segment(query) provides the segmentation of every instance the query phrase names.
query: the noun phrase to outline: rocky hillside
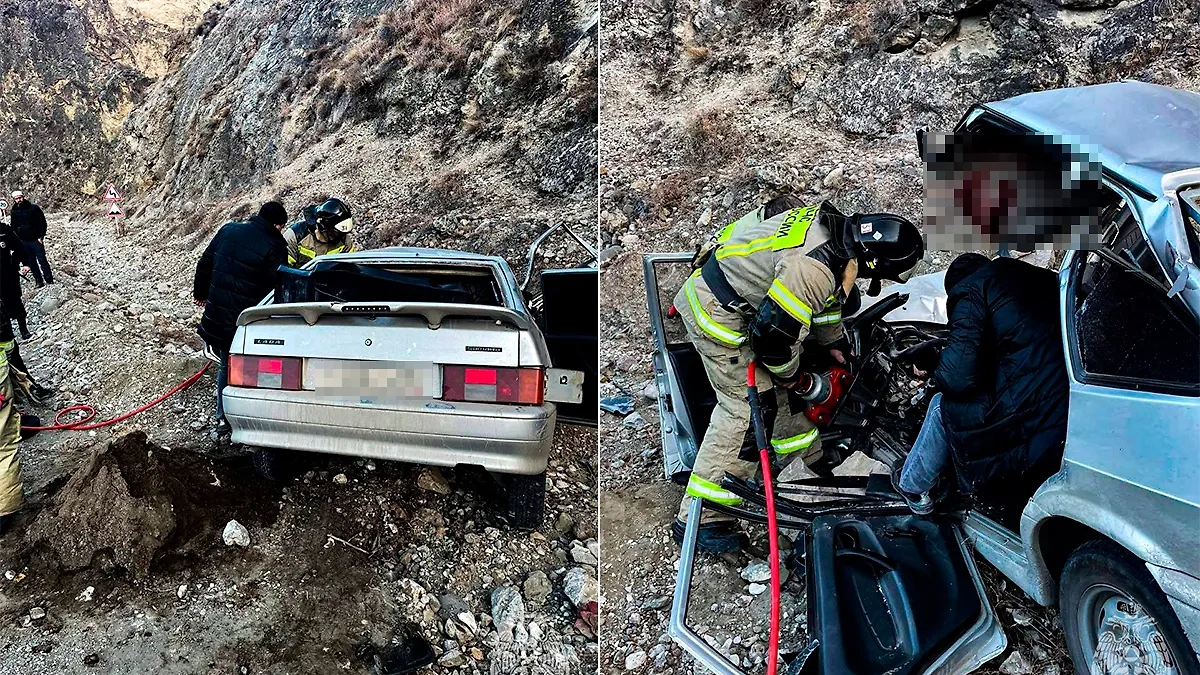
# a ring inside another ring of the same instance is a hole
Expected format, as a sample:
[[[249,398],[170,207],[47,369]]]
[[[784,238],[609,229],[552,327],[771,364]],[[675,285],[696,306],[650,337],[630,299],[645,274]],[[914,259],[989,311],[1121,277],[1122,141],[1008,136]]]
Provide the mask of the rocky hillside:
[[[0,173],[7,189],[23,188],[51,207],[78,203],[105,179],[115,143],[120,140],[124,119],[144,97],[147,90],[170,69],[173,56],[211,0],[172,0],[164,3],[145,0],[4,0],[0,5],[0,73],[0,121],[5,131],[0,137]]]
[[[139,3],[129,0],[9,0],[6,37],[24,50],[0,49],[0,64],[25,75],[4,79],[0,119],[20,129],[0,149],[18,164],[3,168],[9,181],[27,186],[45,204],[72,208],[96,206],[95,187],[111,179],[125,189],[132,230],[202,237],[229,217],[244,216],[262,200],[278,197],[293,213],[309,202],[334,194],[350,201],[366,243],[437,243],[473,237],[474,228],[533,230],[549,221],[594,222],[596,146],[596,9],[571,0],[439,1],[337,0],[325,3],[248,0]],[[504,245],[498,240],[483,247],[495,252]],[[22,82],[36,78],[37,91]],[[31,31],[37,39],[16,40]]]

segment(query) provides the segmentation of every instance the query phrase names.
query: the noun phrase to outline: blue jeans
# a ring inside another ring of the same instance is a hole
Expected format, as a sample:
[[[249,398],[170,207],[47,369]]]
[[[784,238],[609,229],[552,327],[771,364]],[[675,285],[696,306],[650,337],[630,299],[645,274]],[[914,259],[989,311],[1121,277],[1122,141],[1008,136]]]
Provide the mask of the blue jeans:
[[[27,262],[37,284],[49,283],[53,283],[53,275],[47,260],[45,247],[41,242],[34,240],[35,241],[22,242],[30,258]]]
[[[921,494],[931,490],[946,463],[949,450],[949,443],[942,418],[941,409],[942,393],[936,393],[931,398],[924,422],[913,447],[904,464],[898,486],[904,491],[913,494]]]
[[[222,399],[222,391],[227,384],[228,372],[228,353],[224,351],[214,348],[214,350],[220,358],[217,374],[216,395],[216,417],[218,421],[224,418],[223,404]]]

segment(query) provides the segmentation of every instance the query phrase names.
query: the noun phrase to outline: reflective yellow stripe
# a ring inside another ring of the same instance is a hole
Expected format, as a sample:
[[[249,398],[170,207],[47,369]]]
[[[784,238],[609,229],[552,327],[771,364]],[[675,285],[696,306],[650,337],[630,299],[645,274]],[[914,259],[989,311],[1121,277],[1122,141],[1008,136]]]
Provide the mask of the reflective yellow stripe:
[[[769,236],[738,244],[724,244],[732,235],[734,227],[742,223],[741,219],[725,227],[717,236],[717,242],[723,244],[717,249],[716,256],[718,260],[734,256],[746,256],[759,251],[771,249],[776,251],[803,246],[806,239],[808,229],[819,210],[819,205],[794,209],[788,212],[777,231]],[[746,223],[752,225],[762,222],[760,218]]]
[[[0,350],[3,354],[7,355],[12,350],[15,345],[15,340],[12,340],[4,342],[0,342]]]
[[[745,256],[763,250],[771,249],[776,236],[772,235],[741,244],[729,245],[724,245],[718,248],[716,255],[718,260],[733,256]]]
[[[306,256],[310,259],[316,257],[317,255],[315,251],[311,249],[302,246],[298,246],[299,251],[301,255]]]
[[[815,428],[808,432],[785,439],[776,440],[772,439],[771,443],[775,451],[780,454],[785,454],[809,448],[819,436],[819,430]]]
[[[326,255],[331,254],[343,253],[347,246],[343,245],[333,249],[326,252]]]
[[[745,335],[724,327],[712,319],[703,308],[700,303],[694,287],[694,281],[699,272],[697,272],[685,282],[684,289],[693,316],[697,324],[703,331],[721,343],[736,347],[740,347],[745,340]]]
[[[811,325],[812,315],[812,308],[798,298],[777,279],[772,284],[767,294],[792,316],[806,326]]]
[[[827,325],[837,323],[841,321],[841,307],[838,301],[836,294],[831,294],[827,299],[825,305],[825,310],[814,317],[812,323],[815,325]]]
[[[742,499],[730,492],[723,489],[717,484],[702,478],[692,472],[685,492],[690,496],[707,500],[716,503],[726,505],[737,505],[742,503]]]
[[[773,374],[782,376],[790,373],[794,368],[798,366],[799,353],[785,364],[781,366],[773,366],[763,363],[764,366]]]
[[[772,247],[776,251],[803,246],[806,239],[807,232],[821,205],[815,205],[790,210],[775,235]]]

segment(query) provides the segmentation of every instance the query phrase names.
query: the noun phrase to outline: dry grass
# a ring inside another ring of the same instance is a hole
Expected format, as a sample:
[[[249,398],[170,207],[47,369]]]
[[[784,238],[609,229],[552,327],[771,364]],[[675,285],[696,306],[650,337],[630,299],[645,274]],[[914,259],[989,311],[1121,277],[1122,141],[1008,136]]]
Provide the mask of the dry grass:
[[[690,63],[694,64],[698,64],[708,59],[711,52],[709,48],[697,45],[691,45],[684,47],[683,52],[684,59]]]
[[[515,0],[488,2],[481,0],[413,0],[402,9],[383,13],[357,22],[344,31],[338,40],[314,50],[307,55],[310,67],[300,83],[302,89],[314,87],[323,93],[366,95],[381,86],[384,80],[403,67],[440,71],[455,76],[463,72],[472,56],[514,24],[519,6]]]
[[[660,210],[670,209],[674,211],[684,206],[687,199],[693,192],[693,182],[700,174],[698,170],[690,169],[668,175],[653,185],[650,191],[650,205]]]
[[[686,154],[695,161],[703,161],[726,160],[736,155],[741,142],[742,136],[733,122],[732,116],[728,111],[721,108],[711,108],[694,113],[686,122],[684,130],[687,141]]]
[[[457,169],[451,169],[434,176],[430,181],[425,195],[428,206],[438,209],[448,209],[461,200],[465,193],[464,182],[467,174]]]

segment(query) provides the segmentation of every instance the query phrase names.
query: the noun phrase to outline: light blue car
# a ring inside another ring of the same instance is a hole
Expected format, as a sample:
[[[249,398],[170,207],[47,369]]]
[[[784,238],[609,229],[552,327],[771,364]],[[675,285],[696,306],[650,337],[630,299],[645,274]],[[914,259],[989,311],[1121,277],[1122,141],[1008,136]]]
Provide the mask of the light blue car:
[[[1195,674],[1200,646],[1200,377],[1200,327],[1200,95],[1134,81],[1029,94],[973,108],[959,127],[995,126],[1085,140],[1103,167],[1106,186],[1124,201],[1107,215],[1110,245],[1096,252],[1069,251],[1059,272],[1065,359],[1070,380],[1069,419],[1062,469],[1037,491],[1021,511],[1018,533],[974,511],[964,521],[974,548],[1040,604],[1059,606],[1071,656],[1079,674],[1122,673]]]

